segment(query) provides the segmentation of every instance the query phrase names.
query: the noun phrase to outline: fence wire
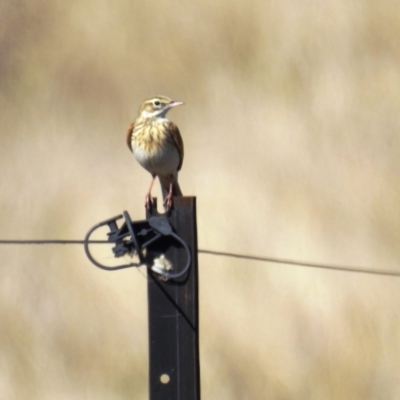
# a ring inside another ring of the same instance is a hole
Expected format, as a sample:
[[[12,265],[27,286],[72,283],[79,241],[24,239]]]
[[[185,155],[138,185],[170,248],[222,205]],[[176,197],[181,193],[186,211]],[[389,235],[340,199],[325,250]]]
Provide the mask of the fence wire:
[[[367,274],[386,276],[398,277],[400,276],[400,272],[387,270],[372,269],[354,266],[344,266],[328,264],[323,264],[289,259],[270,257],[257,256],[235,253],[218,251],[203,249],[199,249],[197,253],[215,256],[234,258],[261,262],[282,264],[302,267],[315,268],[347,272]],[[69,240],[51,239],[49,240],[0,240],[0,245],[85,245],[85,240]],[[90,240],[88,244],[111,244],[113,243],[106,240]]]

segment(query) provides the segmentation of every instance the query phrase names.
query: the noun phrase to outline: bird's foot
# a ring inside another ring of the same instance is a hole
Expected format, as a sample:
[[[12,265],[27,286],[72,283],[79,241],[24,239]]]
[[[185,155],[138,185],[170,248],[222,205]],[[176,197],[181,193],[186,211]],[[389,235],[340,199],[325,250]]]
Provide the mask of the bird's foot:
[[[145,198],[145,207],[148,211],[149,210],[153,207],[154,203],[153,199],[150,194],[151,193],[148,193]]]
[[[171,191],[165,198],[163,203],[165,207],[167,212],[171,210],[173,202],[173,195]]]

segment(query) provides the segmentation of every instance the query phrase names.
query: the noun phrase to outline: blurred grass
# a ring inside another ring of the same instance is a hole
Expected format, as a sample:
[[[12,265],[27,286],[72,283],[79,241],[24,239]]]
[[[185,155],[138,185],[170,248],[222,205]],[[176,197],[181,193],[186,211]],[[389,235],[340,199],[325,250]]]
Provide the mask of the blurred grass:
[[[382,269],[398,270],[400,229],[399,194],[400,18],[398,3],[392,0],[356,2],[234,1],[190,3],[177,2],[79,1],[20,0],[0,3],[0,40],[1,238],[81,238],[93,224],[129,208],[133,219],[143,218],[143,198],[149,179],[124,146],[124,133],[142,99],[156,93],[185,101],[185,107],[170,114],[185,138],[185,159],[180,179],[184,193],[198,196],[199,247],[227,251]],[[202,393],[204,399],[397,399],[400,395],[398,279],[200,256]],[[44,247],[28,248],[2,247],[0,289],[0,399],[147,399],[147,337],[145,277],[137,271],[101,272],[90,266],[81,249]]]

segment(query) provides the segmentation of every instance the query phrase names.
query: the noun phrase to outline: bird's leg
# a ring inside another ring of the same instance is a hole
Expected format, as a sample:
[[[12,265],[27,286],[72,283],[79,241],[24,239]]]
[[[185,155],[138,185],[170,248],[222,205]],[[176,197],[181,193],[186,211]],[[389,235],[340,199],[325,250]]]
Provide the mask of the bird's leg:
[[[150,186],[147,193],[145,197],[145,205],[146,209],[150,209],[150,208],[153,204],[153,200],[151,195],[151,191],[156,177],[157,176],[152,174],[152,179],[150,185]]]
[[[168,195],[165,197],[164,201],[164,205],[168,211],[170,210],[172,206],[173,190],[173,180],[174,178],[172,174],[170,177],[170,182]]]

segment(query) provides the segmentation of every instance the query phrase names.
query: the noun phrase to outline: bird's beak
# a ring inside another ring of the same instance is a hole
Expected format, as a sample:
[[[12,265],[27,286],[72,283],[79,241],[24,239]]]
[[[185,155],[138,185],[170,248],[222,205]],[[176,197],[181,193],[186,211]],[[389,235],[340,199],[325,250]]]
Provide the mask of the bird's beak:
[[[179,101],[171,101],[168,105],[169,108],[175,107],[177,106],[184,105],[184,103]]]

